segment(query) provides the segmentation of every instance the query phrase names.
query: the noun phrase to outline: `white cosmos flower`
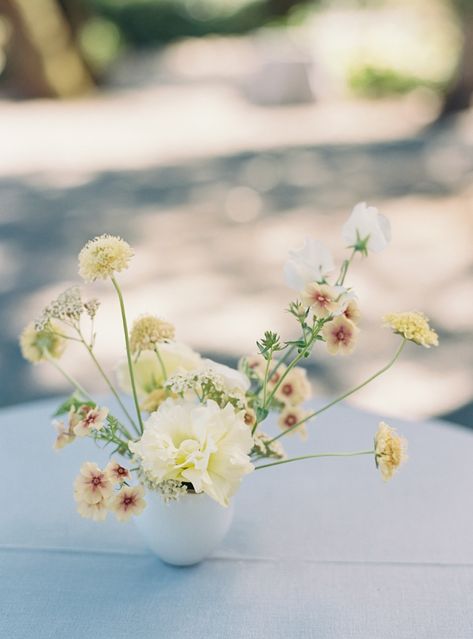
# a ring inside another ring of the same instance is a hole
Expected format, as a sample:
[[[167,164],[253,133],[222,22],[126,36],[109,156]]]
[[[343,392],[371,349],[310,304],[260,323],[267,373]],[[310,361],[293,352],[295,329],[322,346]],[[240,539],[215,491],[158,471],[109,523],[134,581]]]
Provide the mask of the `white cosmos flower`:
[[[253,467],[248,456],[253,444],[250,430],[244,421],[244,417],[241,411],[237,413],[229,403],[222,410],[214,401],[208,401],[206,405],[198,405],[180,400],[167,399],[145,423],[144,432],[140,440],[129,444],[130,449],[139,459],[146,476],[151,480],[158,483],[170,479],[191,483],[197,493],[204,492],[223,506],[228,506],[230,498],[236,491],[243,476],[252,471]]]
[[[162,368],[155,351],[144,350],[140,355],[134,366],[135,381],[137,386],[137,392],[141,401],[154,390],[163,384],[165,380]],[[158,349],[166,371],[167,378],[175,373],[194,370],[201,367],[201,356],[185,344],[178,342],[160,343]],[[130,394],[132,390],[127,362],[124,358],[117,367],[116,372],[118,383],[122,390]]]
[[[383,215],[379,213],[377,208],[367,205],[364,201],[355,206],[349,218],[342,228],[342,236],[348,246],[358,246],[363,243],[366,251],[380,252],[387,246],[391,238],[391,230],[389,220]]]
[[[289,287],[300,292],[308,284],[312,282],[320,282],[325,279],[326,275],[334,270],[334,263],[332,255],[330,251],[322,242],[306,237],[304,241],[304,245],[298,249],[290,250],[288,259],[284,267],[284,271],[285,279]]]
[[[228,366],[216,362],[210,359],[202,359],[203,370],[210,370],[219,376],[223,381],[225,387],[228,392],[239,391],[246,393],[250,386],[250,381],[246,375],[239,371]]]

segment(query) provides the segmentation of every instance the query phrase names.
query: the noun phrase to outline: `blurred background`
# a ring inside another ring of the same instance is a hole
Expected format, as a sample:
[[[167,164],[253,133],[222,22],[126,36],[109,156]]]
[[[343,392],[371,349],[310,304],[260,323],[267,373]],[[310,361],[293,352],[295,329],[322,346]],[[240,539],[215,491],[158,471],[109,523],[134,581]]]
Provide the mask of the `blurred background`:
[[[410,419],[439,416],[473,427],[473,115],[470,104],[473,82],[473,0],[360,0],[308,2],[285,0],[0,0],[0,405],[7,405],[65,392],[62,380],[46,364],[32,367],[21,359],[16,334],[59,292],[78,281],[76,255],[87,239],[104,232],[122,235],[137,250],[132,266],[122,277],[130,320],[147,310],[176,323],[178,338],[207,355],[234,366],[241,354],[255,352],[255,342],[267,328],[281,332],[283,338],[293,338],[293,323],[284,309],[292,297],[281,276],[287,250],[300,245],[307,234],[325,241],[341,261],[346,253],[339,233],[354,203],[365,199],[390,217],[394,240],[387,251],[356,262],[348,279],[358,292],[364,318],[357,353],[348,358],[330,358],[321,350],[308,363],[315,395],[332,395],[364,379],[389,359],[398,342],[379,322],[385,311],[424,309],[439,332],[442,346],[428,351],[410,344],[396,368],[351,400],[364,408]],[[98,353],[106,365],[113,366],[123,348],[115,298],[108,285],[96,284],[86,294],[100,297]],[[83,353],[70,348],[65,363],[77,377],[102,389]]]

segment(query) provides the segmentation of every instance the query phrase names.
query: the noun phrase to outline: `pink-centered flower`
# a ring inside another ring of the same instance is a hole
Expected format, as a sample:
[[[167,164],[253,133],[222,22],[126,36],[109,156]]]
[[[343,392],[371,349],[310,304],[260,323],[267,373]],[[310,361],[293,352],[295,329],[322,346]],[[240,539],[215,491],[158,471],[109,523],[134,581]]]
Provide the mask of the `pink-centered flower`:
[[[77,502],[85,501],[90,504],[95,504],[99,502],[103,499],[106,500],[112,495],[113,489],[113,484],[109,476],[95,464],[91,462],[85,462],[82,466],[78,475],[74,483],[74,490]]]
[[[101,499],[99,502],[93,503],[89,503],[83,499],[79,499],[76,494],[77,511],[82,517],[94,520],[95,521],[104,521],[106,518],[108,513],[107,502],[105,499]]]
[[[144,493],[143,487],[138,485],[131,487],[126,486],[122,487],[118,493],[109,501],[108,506],[110,510],[114,512],[119,521],[127,521],[134,515],[138,515],[142,512],[146,505],[146,501],[143,499]]]
[[[63,421],[53,420],[53,425],[56,430],[57,436],[53,446],[54,450],[59,450],[63,448],[67,445],[71,443],[75,440],[75,436],[70,427],[69,423],[67,427]]]
[[[347,319],[351,321],[355,324],[358,324],[360,317],[360,312],[358,304],[355,299],[351,299],[346,306],[343,312],[343,314]]]
[[[278,423],[280,427],[283,431],[289,431],[289,434],[299,434],[303,439],[307,439],[307,434],[306,423],[303,423],[296,427],[296,425],[304,419],[307,415],[305,412],[298,407],[292,406],[287,406],[282,412],[279,418]]]
[[[276,391],[275,396],[279,401],[286,405],[294,406],[300,404],[310,398],[311,392],[310,384],[307,378],[306,370],[300,367],[296,367],[286,374]]]
[[[342,315],[325,324],[321,332],[326,342],[328,352],[333,355],[340,354],[350,354],[354,349],[356,342],[357,335],[359,331],[355,324],[343,315]]]
[[[339,292],[329,285],[313,282],[308,284],[307,284],[302,293],[302,301],[306,306],[311,308],[315,316],[319,318],[324,318],[336,312],[339,306],[338,299],[340,295]]]
[[[105,420],[109,412],[107,408],[100,408],[84,405],[75,413],[75,422],[72,428],[76,436],[83,437],[89,435],[92,430],[98,430],[102,428]]]
[[[131,477],[130,471],[124,467],[114,460],[111,460],[104,470],[105,475],[107,475],[114,484],[122,484],[126,481],[130,481]]]

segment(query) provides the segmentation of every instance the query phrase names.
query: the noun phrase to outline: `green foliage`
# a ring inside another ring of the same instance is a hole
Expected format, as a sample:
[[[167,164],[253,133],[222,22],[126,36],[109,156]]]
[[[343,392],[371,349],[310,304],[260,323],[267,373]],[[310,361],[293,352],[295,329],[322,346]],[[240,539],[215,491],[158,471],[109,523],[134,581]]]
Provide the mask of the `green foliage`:
[[[266,331],[262,340],[257,341],[257,345],[259,352],[266,360],[270,358],[274,352],[282,350],[284,348],[281,344],[279,335],[270,331]]]
[[[93,402],[85,399],[77,392],[75,392],[67,398],[57,409],[53,416],[56,417],[69,413],[70,410],[73,406],[76,410],[85,404],[89,406],[95,407],[97,405]]]
[[[199,37],[210,33],[227,34],[243,33],[262,26],[271,18],[269,3],[264,0],[234,0],[230,2],[202,0],[87,0],[90,12],[116,25],[125,41],[135,48],[156,46],[183,37]]]
[[[348,77],[348,84],[351,90],[356,94],[362,97],[377,98],[394,95],[403,95],[419,87],[425,87],[440,90],[442,87],[437,83],[415,76],[400,72],[390,68],[383,68],[370,65],[366,65],[352,69]]]

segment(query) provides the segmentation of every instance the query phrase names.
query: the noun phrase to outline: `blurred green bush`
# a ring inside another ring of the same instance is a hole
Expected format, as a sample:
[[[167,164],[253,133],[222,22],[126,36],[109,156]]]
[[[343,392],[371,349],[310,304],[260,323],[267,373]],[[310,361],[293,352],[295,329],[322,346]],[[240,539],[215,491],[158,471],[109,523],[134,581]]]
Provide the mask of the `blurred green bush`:
[[[150,47],[166,43],[181,37],[197,37],[212,33],[221,34],[238,34],[260,27],[275,18],[273,6],[279,4],[266,0],[87,0],[87,5],[91,15],[98,16],[116,25],[125,43],[135,48]],[[301,2],[286,2],[288,10]]]
[[[391,68],[383,68],[370,65],[364,65],[352,69],[348,74],[347,82],[350,89],[353,93],[361,97],[378,98],[407,94],[417,88],[422,87],[431,89],[440,92],[446,88],[441,82],[435,82],[401,72]]]

